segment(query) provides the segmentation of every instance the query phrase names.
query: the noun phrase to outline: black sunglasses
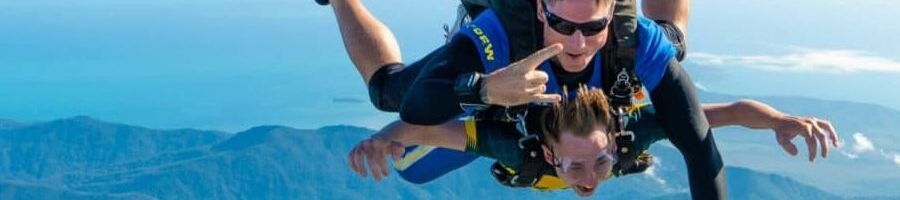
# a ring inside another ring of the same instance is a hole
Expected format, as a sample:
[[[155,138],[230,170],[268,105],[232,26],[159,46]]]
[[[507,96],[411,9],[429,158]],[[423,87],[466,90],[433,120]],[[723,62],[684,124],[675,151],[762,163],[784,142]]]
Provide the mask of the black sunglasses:
[[[609,17],[604,17],[597,20],[584,23],[578,23],[572,22],[550,12],[549,11],[545,3],[542,1],[543,12],[546,19],[548,25],[554,30],[562,34],[566,35],[570,35],[574,34],[576,30],[581,30],[583,36],[592,36],[598,34],[604,30],[605,30],[610,21]]]

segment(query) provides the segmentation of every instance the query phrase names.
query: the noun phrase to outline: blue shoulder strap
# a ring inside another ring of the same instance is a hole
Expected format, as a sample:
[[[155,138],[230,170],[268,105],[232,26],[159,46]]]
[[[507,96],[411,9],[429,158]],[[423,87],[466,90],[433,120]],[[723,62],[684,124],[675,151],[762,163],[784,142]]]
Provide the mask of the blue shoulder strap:
[[[488,9],[478,16],[471,22],[465,25],[459,33],[464,35],[471,39],[479,53],[481,59],[484,66],[484,72],[489,73],[504,67],[510,63],[508,38],[502,25],[493,10]]]

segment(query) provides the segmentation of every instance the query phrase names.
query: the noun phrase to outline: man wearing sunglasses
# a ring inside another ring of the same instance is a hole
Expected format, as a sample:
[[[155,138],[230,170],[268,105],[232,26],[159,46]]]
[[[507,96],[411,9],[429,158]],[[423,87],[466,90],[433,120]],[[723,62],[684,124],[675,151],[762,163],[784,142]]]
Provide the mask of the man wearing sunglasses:
[[[604,55],[603,51],[615,51],[606,44],[614,44],[609,21],[613,14],[614,0],[536,0],[534,12],[537,20],[537,39],[544,48],[522,60],[510,60],[507,34],[502,23],[492,11],[485,11],[442,48],[438,57],[432,58],[404,97],[400,110],[400,116],[404,122],[420,125],[438,125],[454,118],[465,111],[460,105],[489,105],[509,107],[532,103],[556,102],[562,99],[563,88],[576,88],[580,84],[607,89],[616,80],[618,72],[610,71],[607,65],[618,59]],[[636,27],[637,43],[633,53],[633,71],[647,91],[659,120],[659,124],[666,136],[681,152],[687,165],[692,195],[698,199],[722,199],[726,197],[724,173],[724,165],[715,144],[709,124],[697,98],[693,83],[678,62],[676,47],[666,35],[664,27],[649,19],[638,16]]]

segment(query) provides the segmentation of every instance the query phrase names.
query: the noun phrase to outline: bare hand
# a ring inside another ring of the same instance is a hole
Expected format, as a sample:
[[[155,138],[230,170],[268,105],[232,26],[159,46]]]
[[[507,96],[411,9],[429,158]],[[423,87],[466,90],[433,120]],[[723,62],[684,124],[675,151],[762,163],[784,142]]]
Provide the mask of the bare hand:
[[[817,148],[821,145],[821,153],[823,158],[827,158],[829,150],[829,145],[836,148],[840,145],[837,134],[832,125],[829,121],[815,118],[790,116],[786,115],[777,120],[772,128],[776,133],[776,139],[785,151],[791,155],[798,155],[798,149],[791,141],[794,137],[800,136],[804,137],[807,144],[809,155],[809,161],[812,162],[816,159]]]
[[[524,59],[511,64],[506,67],[502,68],[491,73],[485,77],[483,91],[484,99],[485,103],[494,105],[509,106],[519,105],[531,102],[557,102],[561,100],[561,96],[557,94],[543,94],[546,90],[546,84],[549,79],[548,74],[542,71],[536,70],[544,61],[558,54],[563,50],[562,45],[558,44],[554,44],[538,51]]]
[[[364,140],[355,146],[348,156],[351,169],[363,177],[367,177],[366,162],[370,169],[375,181],[380,181],[384,177],[388,176],[390,170],[387,164],[386,158],[389,154],[394,161],[398,161],[403,154],[405,150],[400,143],[383,139],[376,137],[372,137],[372,138]]]

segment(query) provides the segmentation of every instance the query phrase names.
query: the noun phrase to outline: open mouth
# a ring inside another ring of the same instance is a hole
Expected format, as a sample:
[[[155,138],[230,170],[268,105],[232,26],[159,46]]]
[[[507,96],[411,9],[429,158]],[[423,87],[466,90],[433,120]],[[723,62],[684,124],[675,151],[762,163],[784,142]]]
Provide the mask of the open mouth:
[[[576,185],[575,188],[577,190],[581,193],[589,193],[593,192],[596,188],[594,187],[580,186],[582,185]]]

